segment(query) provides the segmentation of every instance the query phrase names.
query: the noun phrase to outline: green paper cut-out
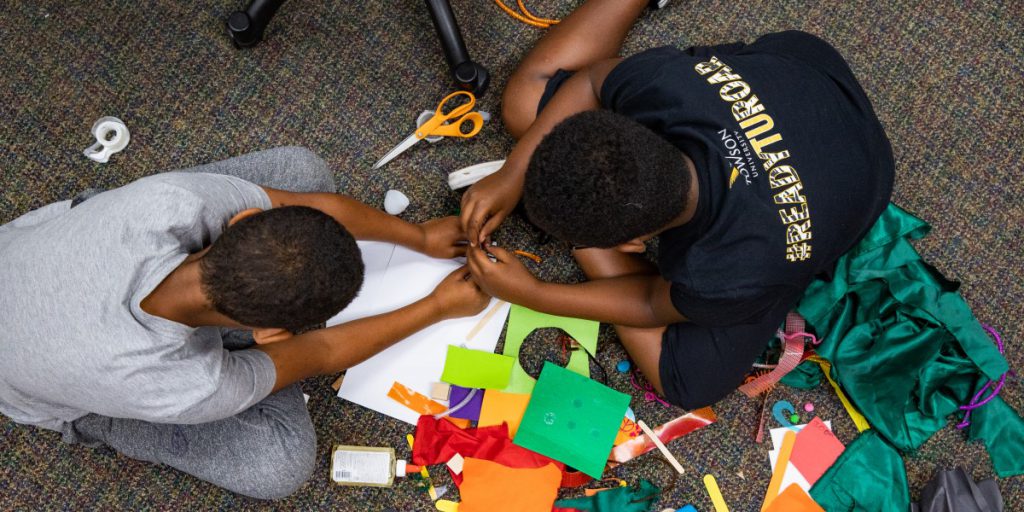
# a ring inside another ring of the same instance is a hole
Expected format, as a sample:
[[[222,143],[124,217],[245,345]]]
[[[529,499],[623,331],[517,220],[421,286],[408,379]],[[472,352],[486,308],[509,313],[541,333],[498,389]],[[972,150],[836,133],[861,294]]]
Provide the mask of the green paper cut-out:
[[[614,390],[595,381],[547,361],[543,368],[513,442],[518,445],[564,463],[595,478],[601,477],[630,401],[630,396]]]
[[[502,389],[509,384],[514,360],[510,357],[489,352],[465,348],[453,345],[449,345],[441,381],[467,388],[488,389]]]
[[[509,385],[501,391],[508,393],[530,394],[537,381],[525,372],[519,360],[520,351],[525,338],[536,329],[547,328],[560,328],[577,341],[586,352],[576,351],[571,354],[566,368],[581,375],[589,377],[589,359],[586,353],[595,354],[597,349],[597,341],[600,324],[595,321],[544,314],[518,305],[512,305],[503,350],[503,354],[512,358],[514,362]]]

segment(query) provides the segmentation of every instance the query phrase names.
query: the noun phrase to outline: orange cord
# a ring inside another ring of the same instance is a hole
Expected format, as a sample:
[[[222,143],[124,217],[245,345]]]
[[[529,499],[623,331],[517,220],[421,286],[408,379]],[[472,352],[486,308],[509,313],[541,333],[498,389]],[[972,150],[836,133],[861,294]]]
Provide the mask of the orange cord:
[[[520,21],[527,24],[541,28],[549,28],[551,25],[559,23],[560,20],[540,18],[532,14],[525,6],[522,0],[517,0],[517,4],[524,14],[515,11],[509,7],[501,0],[493,0],[497,5],[508,14]]]
[[[532,253],[526,251],[518,250],[513,251],[514,254],[528,258],[539,264],[542,262],[542,259],[538,256]]]

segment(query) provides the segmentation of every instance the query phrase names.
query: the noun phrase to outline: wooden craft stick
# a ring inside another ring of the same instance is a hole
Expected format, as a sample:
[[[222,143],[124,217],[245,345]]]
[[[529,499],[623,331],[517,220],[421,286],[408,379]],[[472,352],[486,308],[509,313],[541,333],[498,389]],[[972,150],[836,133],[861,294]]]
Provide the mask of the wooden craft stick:
[[[471,330],[467,336],[467,341],[471,341],[493,317],[501,307],[508,303],[502,300],[498,300],[491,308]]]
[[[791,430],[787,430],[784,436],[770,483],[766,492],[765,499],[760,510],[764,511],[769,505],[779,494],[780,489],[784,476],[795,442],[796,432]]]
[[[721,492],[714,476],[710,474],[706,474],[703,478],[704,484],[711,499],[716,512],[729,512],[727,505]]]
[[[684,470],[678,461],[667,449],[660,439],[642,420],[638,420],[637,424],[651,440],[680,475],[684,474]]]

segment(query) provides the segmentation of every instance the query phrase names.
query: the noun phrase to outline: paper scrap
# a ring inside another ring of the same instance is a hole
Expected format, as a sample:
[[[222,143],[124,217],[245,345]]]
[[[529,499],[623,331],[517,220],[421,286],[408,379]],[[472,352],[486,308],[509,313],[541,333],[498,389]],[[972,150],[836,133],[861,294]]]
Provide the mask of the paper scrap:
[[[468,388],[452,385],[449,404],[450,409],[454,408],[465,401],[472,391],[476,391],[468,402],[457,410],[448,414],[452,417],[476,421],[479,418],[485,390]]]
[[[808,494],[807,492],[795,485],[790,485],[777,497],[774,499],[764,512],[825,512],[823,508],[816,503]]]
[[[460,474],[463,470],[465,460],[460,454],[456,453],[446,464],[449,469],[455,474]]]
[[[556,498],[563,473],[552,462],[540,468],[511,468],[492,461],[467,457],[464,462],[463,473],[464,479],[459,489],[462,500],[459,506],[459,512],[492,512],[502,510],[527,511],[551,511]]]
[[[444,405],[440,404],[396,381],[386,395],[392,399],[420,415],[434,415],[442,413],[447,409]]]
[[[708,406],[685,414],[653,429],[655,434],[662,442],[666,444],[677,438],[715,422],[717,418],[713,410]],[[648,436],[639,436],[614,447],[610,456],[610,460],[617,464],[621,464],[657,448]]]
[[[509,314],[509,323],[505,338],[503,354],[514,358],[514,366],[509,384],[503,391],[511,393],[530,393],[535,385],[535,379],[527,374],[519,362],[519,356],[522,344],[528,335],[536,329],[547,328],[560,328],[573,338],[590,354],[596,354],[600,323],[594,321],[544,314],[514,304]],[[566,368],[585,376],[589,376],[589,357],[583,350],[572,352]]]
[[[790,485],[795,484],[805,491],[809,491],[811,484],[804,477],[792,464],[786,466],[780,488],[785,489]],[[770,469],[774,469],[785,431],[790,431],[790,428],[784,427],[771,429],[769,433],[772,441],[773,449],[768,452],[769,457]],[[806,423],[801,425],[796,425],[792,428],[797,431],[806,427]],[[825,425],[831,428],[831,421],[824,421]]]
[[[774,467],[773,474],[766,492],[764,501],[761,508],[762,512],[767,508],[778,495],[785,470],[785,467],[789,464],[789,460],[796,437],[796,433],[789,429],[784,435],[778,458]]]
[[[816,417],[796,435],[796,439],[790,459],[790,463],[799,471],[812,486],[838,458],[845,448],[820,418]]]
[[[447,320],[431,325],[348,370],[337,396],[414,425],[419,415],[385,396],[395,380],[422,394],[429,395],[431,382],[439,382],[445,360],[445,344],[465,344],[468,348],[493,352],[501,334],[508,311],[508,305],[502,307],[471,341],[466,337],[486,313],[482,312],[476,316]],[[359,242],[366,270],[364,283],[357,298],[343,311],[326,323],[330,326],[395,310],[427,296],[442,279],[461,266],[457,260],[435,259],[393,244],[377,242]],[[491,308],[498,301],[492,299]]]
[[[441,379],[442,381],[467,388],[492,389],[503,389],[508,385],[514,361],[511,357],[498,354],[491,352],[464,348],[454,345],[449,345]]]
[[[594,478],[600,478],[603,471],[623,417],[629,404],[630,396],[616,391],[588,378],[547,361],[543,368],[514,440],[515,444],[564,463]]]
[[[477,426],[482,427],[501,425],[503,422],[508,424],[508,432],[510,437],[515,437],[524,413],[530,400],[530,394],[507,393],[497,390],[490,389],[485,391]]]
[[[430,397],[436,400],[448,401],[450,396],[451,385],[446,383],[437,382],[431,383],[430,392]]]

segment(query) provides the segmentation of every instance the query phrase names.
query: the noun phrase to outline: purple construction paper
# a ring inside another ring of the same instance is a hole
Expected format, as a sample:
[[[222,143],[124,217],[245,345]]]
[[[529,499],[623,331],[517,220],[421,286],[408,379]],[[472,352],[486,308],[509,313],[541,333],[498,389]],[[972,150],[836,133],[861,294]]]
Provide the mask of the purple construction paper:
[[[457,411],[450,414],[451,417],[478,421],[480,414],[484,392],[482,389],[477,389],[476,393],[468,403]],[[472,390],[471,388],[466,388],[454,385],[452,384],[449,399],[449,406],[453,408],[460,404]]]

